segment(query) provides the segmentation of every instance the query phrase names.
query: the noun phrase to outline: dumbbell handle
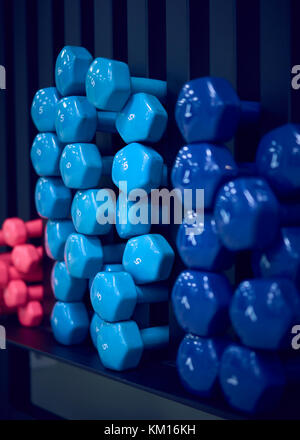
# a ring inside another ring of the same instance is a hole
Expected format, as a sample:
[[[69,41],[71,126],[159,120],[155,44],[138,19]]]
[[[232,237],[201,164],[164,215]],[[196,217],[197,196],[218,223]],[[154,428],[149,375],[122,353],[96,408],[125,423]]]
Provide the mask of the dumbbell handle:
[[[11,254],[10,252],[6,252],[4,253],[0,253],[0,261],[2,261],[8,264],[11,264]],[[0,234],[1,236],[1,232]]]
[[[141,330],[140,333],[144,346],[144,348],[149,349],[156,348],[161,348],[169,344],[169,327],[167,326],[162,326],[160,327],[153,327]]]
[[[166,82],[161,80],[153,79],[138,77],[131,77],[131,89],[132,93],[147,93],[151,95],[155,95],[158,99],[162,100],[166,97],[167,91],[167,86]]]
[[[35,220],[29,221],[25,223],[26,229],[29,237],[34,238],[42,236],[43,230],[43,222],[41,219],[37,219]]]
[[[111,112],[97,111],[97,131],[99,131],[109,133],[115,133],[117,132],[116,127],[115,125],[118,113],[116,112]]]
[[[149,285],[151,286],[136,286],[137,299],[137,303],[152,303],[163,302],[168,300],[168,288],[164,286],[153,286]]]
[[[240,117],[240,122],[243,124],[249,124],[257,122],[260,116],[261,110],[261,106],[258,102],[252,101],[241,101],[240,104],[240,108],[241,112]]]
[[[126,245],[123,243],[118,244],[106,245],[102,246],[103,256],[103,262],[104,264],[109,263],[111,264],[116,263],[120,263],[121,260],[122,262],[122,257]]]

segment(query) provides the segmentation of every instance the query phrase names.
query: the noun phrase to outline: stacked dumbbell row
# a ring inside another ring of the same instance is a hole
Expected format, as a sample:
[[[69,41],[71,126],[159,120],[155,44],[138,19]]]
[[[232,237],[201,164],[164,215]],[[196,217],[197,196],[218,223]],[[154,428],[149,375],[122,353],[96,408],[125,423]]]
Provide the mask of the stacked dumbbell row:
[[[187,142],[194,142],[182,148],[177,157],[172,174],[173,185],[181,189],[187,188],[204,188],[206,210],[204,224],[186,221],[179,229],[177,243],[179,254],[189,269],[181,273],[175,284],[172,295],[174,310],[180,324],[188,334],[183,340],[178,351],[177,364],[182,383],[190,391],[201,396],[211,396],[220,383],[229,404],[239,409],[251,412],[269,409],[275,405],[282,393],[288,378],[289,363],[282,364],[279,360],[254,349],[277,350],[289,343],[288,337],[292,326],[300,318],[299,293],[294,284],[299,274],[299,227],[279,227],[285,224],[297,224],[299,220],[299,205],[279,203],[276,196],[292,196],[299,192],[300,180],[297,169],[299,153],[298,139],[300,127],[296,125],[284,125],[262,137],[257,153],[256,164],[242,164],[238,167],[229,151],[218,143],[227,140],[235,133],[229,122],[236,127],[238,108],[238,101],[234,93],[222,79],[202,79],[192,81],[184,86],[178,100],[176,115],[178,125]],[[240,284],[234,294],[228,281],[222,273],[213,273],[229,268],[233,261],[233,252],[245,249],[254,250],[253,256],[255,275],[270,278],[247,280]],[[231,344],[225,337],[230,324],[245,347]],[[254,104],[250,106],[242,104],[241,109],[257,108]],[[214,99],[218,100],[218,107],[214,108]],[[195,213],[190,213],[190,220],[195,217]],[[186,235],[187,228],[193,231]]]
[[[163,163],[161,156],[152,149],[136,142],[157,142],[164,133],[167,121],[167,113],[157,98],[148,92],[157,94],[161,98],[165,94],[166,84],[161,81],[134,78],[130,78],[128,68],[124,63],[98,58],[92,64],[92,56],[82,47],[65,47],[58,57],[56,65],[56,88],[41,89],[35,96],[32,107],[32,118],[40,133],[35,138],[31,152],[32,163],[37,173],[41,176],[36,186],[36,204],[38,212],[42,217],[50,218],[46,228],[46,248],[48,255],[57,260],[52,272],[52,285],[57,302],[52,313],[52,326],[55,337],[59,342],[69,345],[82,342],[87,336],[89,320],[87,311],[82,301],[89,283],[91,287],[91,300],[96,312],[91,324],[91,333],[104,365],[114,369],[130,368],[137,365],[142,351],[142,338],[144,346],[160,346],[167,343],[168,328],[144,329],[140,332],[135,322],[131,318],[135,316],[137,303],[167,301],[166,289],[139,287],[134,284],[149,283],[166,279],[171,271],[174,255],[166,240],[161,235],[146,235],[150,230],[150,225],[134,225],[120,221],[120,216],[129,211],[130,202],[125,209],[119,198],[115,212],[109,190],[106,194],[117,222],[117,231],[122,239],[144,234],[127,242],[123,255],[124,245],[111,244],[104,247],[98,237],[111,233],[112,224],[100,224],[97,214],[102,202],[96,198],[103,179],[112,176],[113,182],[126,181],[129,190],[146,186],[147,192],[161,184]],[[131,143],[119,152],[115,158],[101,157],[98,147],[91,142],[97,130],[112,132],[117,131],[126,143]],[[128,353],[119,350],[118,346],[124,338],[128,334]],[[115,340],[108,351],[106,341],[114,335]],[[95,329],[100,329],[99,321],[103,330],[97,334],[100,343],[96,344]],[[104,262],[115,263],[123,261],[123,266],[115,265],[103,266]],[[111,305],[101,298],[112,297]],[[115,353],[124,358],[117,361]],[[101,294],[97,293],[101,279]],[[148,163],[143,172],[147,153]],[[77,191],[72,200],[73,190]],[[97,112],[96,108],[105,111]],[[138,353],[137,344],[141,347]]]
[[[42,221],[39,219],[26,222],[19,218],[10,218],[5,220],[0,231],[0,246],[5,246],[12,247],[12,251],[8,253],[4,253],[0,254],[0,315],[13,314],[17,314],[19,322],[24,326],[31,327],[39,325],[43,318],[43,313],[42,302],[44,295],[44,289],[42,284],[43,276],[42,264],[43,248],[27,243],[28,239],[41,237],[43,229]]]

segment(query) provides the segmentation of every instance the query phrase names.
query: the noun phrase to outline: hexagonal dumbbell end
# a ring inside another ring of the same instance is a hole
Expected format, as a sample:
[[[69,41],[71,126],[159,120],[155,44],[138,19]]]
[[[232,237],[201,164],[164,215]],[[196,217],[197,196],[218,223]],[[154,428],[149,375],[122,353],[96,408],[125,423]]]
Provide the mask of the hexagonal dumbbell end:
[[[228,310],[232,296],[232,289],[226,277],[221,274],[206,272],[200,272],[193,270],[185,270],[178,277],[174,285],[172,293],[172,302],[174,311],[178,322],[184,331],[192,333],[199,336],[211,336],[225,332],[229,325]]]
[[[141,288],[136,286],[130,274],[126,272],[99,272],[95,277],[91,288],[90,295],[92,306],[95,312],[105,321],[112,322],[127,320],[131,318],[138,303],[153,303],[167,301],[168,297],[168,288],[161,286],[145,286]]]
[[[253,253],[252,260],[253,271],[256,277],[283,277],[291,279],[299,289],[300,285],[300,227],[283,227],[275,241],[271,246],[264,250]]]
[[[119,150],[115,156],[113,161],[112,172],[112,179],[115,185],[120,188],[119,182],[123,182],[126,181],[128,192],[137,188],[142,189],[149,193],[154,189],[166,183],[166,176],[167,172],[163,162],[162,156],[150,147],[145,146],[139,143],[132,143]]]
[[[300,147],[299,142],[300,128],[300,124],[286,124],[267,133],[261,140],[257,150],[256,161],[257,169],[268,181],[275,192],[282,196],[298,195],[300,188],[300,177],[299,172],[300,158]]]
[[[217,389],[220,364],[222,354],[227,343],[223,340],[203,338],[189,334],[184,337],[181,343],[178,350],[176,363],[179,376],[184,387],[191,393],[204,397],[211,397]]]
[[[225,142],[231,139],[234,135],[240,121],[249,122],[256,122],[260,114],[260,105],[256,102],[240,101],[230,83],[225,78],[207,77],[202,77],[187,82],[182,88],[179,95],[176,106],[175,115],[176,121],[183,137],[188,143],[197,142]]]
[[[72,198],[72,194],[69,188],[66,188],[61,179],[57,178],[47,178],[41,177],[37,182],[35,190],[35,203],[38,214],[43,218],[58,219],[68,218],[70,213],[71,204]]]
[[[5,288],[10,281],[15,280],[23,280],[29,282],[38,282],[42,281],[43,277],[43,273],[42,268],[39,264],[34,271],[27,274],[25,274],[19,271],[12,265],[7,264],[5,261],[0,261],[0,289]]]
[[[121,261],[124,248],[124,244],[115,244],[102,246],[101,241],[96,237],[91,237],[80,234],[71,234],[66,241],[64,257],[68,272],[75,278],[84,278],[88,279],[92,278],[102,269],[103,263],[108,262],[113,263],[117,263]]]
[[[70,303],[56,302],[53,308],[51,316],[51,325],[54,337],[60,343],[66,345],[73,345],[82,343],[88,335],[89,329],[89,317],[85,305],[81,302]]]
[[[238,287],[234,295],[230,308],[230,316],[233,327],[243,343],[248,346],[261,349],[277,350],[286,347],[291,343],[288,340],[292,326],[300,321],[300,300],[298,291],[290,280],[282,278],[283,279],[253,279],[242,282]]]
[[[73,302],[82,301],[87,290],[87,279],[80,279],[72,277],[68,272],[66,266],[65,262],[57,262],[53,267],[51,274],[51,284],[53,292],[55,297],[58,301],[67,302]]]
[[[11,254],[12,262],[17,269],[18,270],[23,273],[28,274],[36,270],[40,263],[42,259],[43,255],[43,247],[36,247],[30,244],[24,244],[22,245],[18,245],[14,247]]]
[[[174,251],[164,237],[158,234],[149,234],[129,239],[127,243],[124,251],[122,263],[125,271],[129,272],[132,276],[136,284],[145,284],[153,282],[166,280],[170,276],[174,261]]]
[[[48,220],[45,230],[45,249],[47,254],[49,258],[59,261],[64,261],[64,251],[65,243],[69,235],[75,232],[73,224],[71,220]]]
[[[40,176],[60,176],[59,163],[61,155],[63,149],[63,145],[59,141],[57,137],[54,133],[39,133],[35,138],[30,151],[32,165],[36,173]]]
[[[62,96],[75,95],[85,95],[85,81],[87,72],[93,59],[91,54],[84,47],[76,46],[65,46],[58,55],[55,67],[55,82],[58,90]]]
[[[68,144],[64,149],[60,161],[60,172],[64,183],[68,188],[82,189],[97,188],[101,186],[101,177],[110,175],[112,167],[113,157],[102,157],[97,146],[93,144],[86,143],[76,144]]]
[[[106,235],[111,232],[113,224],[115,224],[115,195],[113,191],[108,189],[91,189],[83,191],[77,191],[72,202],[71,213],[74,226],[77,232],[88,235]]]
[[[132,93],[145,92],[157,96],[160,100],[166,96],[166,82],[164,81],[145,78],[130,77],[128,65],[123,62],[104,58],[96,58],[91,65],[86,76],[86,93],[89,100],[96,108],[104,110],[115,111],[121,111]]]
[[[30,301],[37,301],[42,302],[44,295],[44,289],[42,285],[37,285],[27,286],[23,280],[14,280],[9,282],[4,292],[3,296],[4,302],[7,307],[21,307],[26,305]]]
[[[232,178],[237,177],[238,173],[238,167],[231,152],[225,146],[203,143],[196,143],[182,147],[178,152],[171,174],[171,178],[174,188],[178,188],[184,196],[184,190],[192,190],[194,195],[199,188],[204,189],[204,208],[212,209],[214,204],[216,193],[221,185]]]
[[[283,393],[286,383],[286,379],[284,370],[277,357],[235,345],[230,345],[225,350],[222,356],[219,375],[220,383],[224,394],[228,403],[235,408],[248,413],[256,413],[270,411],[274,410],[279,403]]]
[[[25,326],[26,327],[35,327],[40,325],[43,319],[44,312],[41,303],[38,301],[29,301],[25,306],[21,307],[18,308],[18,319],[21,325]]]
[[[24,244],[30,238],[42,237],[43,232],[43,223],[41,219],[32,220],[32,221],[25,222],[21,219],[16,217],[17,218],[10,218],[5,220],[2,226],[2,230],[3,238],[6,244],[12,247],[20,244]]]
[[[38,131],[43,132],[55,132],[55,125],[56,107],[60,99],[60,95],[55,87],[50,87],[41,89],[35,94],[32,105],[31,110],[31,116],[34,123]]]
[[[193,269],[198,269],[212,271],[220,271],[229,269],[232,265],[234,261],[234,253],[230,252],[223,244],[220,239],[217,230],[214,218],[212,214],[205,214],[205,221],[193,211],[188,213],[185,219],[178,229],[176,242],[179,255],[186,266]]]
[[[103,320],[95,313],[94,312],[90,325],[90,335],[94,346],[97,348],[97,339],[103,325],[104,324],[105,324]]]
[[[115,217],[116,229],[119,237],[123,239],[127,239],[135,236],[142,235],[150,233],[151,227],[151,206],[148,197],[144,197],[135,202],[128,200],[124,192],[120,192],[120,195],[117,201],[116,208],[116,213]]]
[[[161,327],[154,327],[141,330],[140,331],[135,321],[125,321],[120,323],[110,324],[104,324],[99,333],[97,339],[97,348],[102,363],[107,368],[119,371],[137,367],[141,359],[144,349],[156,349],[165,347],[169,341],[169,329],[167,326]]]

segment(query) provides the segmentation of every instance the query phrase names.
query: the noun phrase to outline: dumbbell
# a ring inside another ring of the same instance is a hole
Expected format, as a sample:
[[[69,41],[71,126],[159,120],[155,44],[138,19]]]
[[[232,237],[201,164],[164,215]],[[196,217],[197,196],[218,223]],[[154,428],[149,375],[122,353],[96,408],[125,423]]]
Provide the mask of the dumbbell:
[[[60,178],[51,177],[47,178],[46,177],[42,177],[37,180],[35,191],[35,203],[37,211],[40,217],[44,218],[57,219],[69,218],[72,199],[72,194],[70,189],[65,186]]]
[[[41,219],[37,219],[25,222],[19,218],[15,217],[6,219],[3,224],[0,233],[0,245],[7,245],[13,247],[20,244],[24,244],[30,238],[41,237],[43,232],[43,223]]]
[[[153,205],[149,202],[148,197],[138,198],[140,199],[136,202],[129,200],[123,192],[118,198],[116,205],[116,211],[115,220],[116,230],[120,238],[124,239],[128,239],[140,235],[149,234],[152,226],[151,221],[151,208]]]
[[[18,245],[14,247],[11,253],[11,258],[12,262],[18,271],[27,274],[34,272],[39,266],[43,256],[43,246],[36,247],[31,244],[25,244],[21,245]]]
[[[300,295],[293,282],[288,279],[278,278],[262,279],[258,278],[244,281],[239,285],[232,299],[229,311],[232,325],[234,329],[244,345],[258,349],[277,350],[288,347],[290,343],[289,339],[291,328],[296,324],[300,322]]]
[[[97,348],[102,363],[105,367],[113,370],[122,371],[128,369],[137,367],[140,362],[144,349],[158,349],[167,346],[169,341],[169,328],[166,326],[147,328],[140,331],[135,321],[124,321],[117,323],[107,323],[102,326],[97,338]]]
[[[50,87],[48,88],[44,88],[37,91],[34,97],[31,108],[31,116],[34,123],[38,131],[43,132],[55,132],[55,125],[56,107],[61,98],[56,88],[54,87]]]
[[[111,176],[113,157],[108,156],[106,157],[102,157],[97,146],[95,144],[83,143],[82,144],[76,143],[72,144],[66,145],[61,156],[60,163],[60,171],[63,182],[68,188],[81,189],[98,188],[102,186],[101,182],[103,176]]]
[[[52,133],[39,133],[35,138],[32,145],[30,154],[33,167],[36,173],[40,176],[60,176],[59,162],[64,146],[57,138],[56,134]]]
[[[259,103],[250,101],[240,101],[236,93],[229,82],[225,78],[209,77],[202,77],[190,81],[184,84],[179,94],[175,110],[175,116],[178,127],[183,137],[188,143],[199,142],[225,142],[231,139],[234,135],[240,122],[247,123],[253,123],[258,121],[260,114],[260,107]]]
[[[158,142],[164,133],[167,123],[168,116],[166,111],[156,97],[143,93],[139,93],[132,96],[120,113],[108,112],[97,112],[94,106],[84,97],[70,97],[64,98],[57,104],[56,111],[55,125],[58,138],[61,142],[67,143],[78,142],[91,142],[97,131],[112,133],[118,132],[126,144],[137,141],[143,142]]]
[[[62,96],[75,95],[85,95],[85,81],[87,72],[93,58],[89,51],[83,47],[77,46],[65,46],[60,52],[56,60],[55,71],[55,81],[57,89]]]
[[[113,224],[115,224],[115,196],[111,190],[101,189],[101,197],[99,197],[99,189],[91,189],[83,191],[77,191],[74,197],[71,208],[71,214],[74,227],[77,232],[88,235],[106,235],[111,232]],[[103,216],[105,212],[107,215]]]
[[[38,301],[29,301],[25,306],[19,307],[17,313],[20,324],[26,327],[35,327],[40,325],[43,319],[44,314],[42,306],[40,302]]]
[[[228,310],[231,300],[233,292],[231,287],[226,277],[221,274],[209,272],[203,272],[192,270],[184,270],[178,277],[173,287],[172,294],[172,303],[174,312],[177,320],[184,331],[192,333],[199,336],[211,336],[224,333],[229,326],[229,322]]]
[[[65,248],[65,260],[67,268],[70,274],[77,278],[92,278],[100,271],[102,265],[105,260],[113,263],[121,260],[125,271],[129,272],[137,284],[145,284],[157,281],[161,281],[168,278],[172,268],[174,259],[174,252],[164,237],[158,234],[153,234],[145,235],[133,238],[128,241],[124,250],[124,244],[118,244],[102,246],[99,238],[85,236],[81,234],[71,234],[67,240]]]
[[[221,241],[218,233],[214,216],[210,213],[205,213],[204,221],[193,211],[189,211],[181,225],[178,227],[176,242],[178,252],[184,264],[188,267],[194,269],[198,269],[217,272],[229,269],[232,265],[234,261],[234,253],[228,250]]]
[[[298,289],[300,288],[300,227],[282,227],[274,243],[269,247],[261,251],[254,252],[252,256],[252,265],[254,273],[256,277],[285,277],[290,279],[294,282]]]
[[[8,264],[4,261],[0,261],[0,289],[6,287],[9,282],[13,280],[23,280],[29,282],[38,282],[43,280],[43,273],[42,268],[39,264],[33,272],[29,272],[28,274],[23,273],[19,271],[12,265]]]
[[[140,287],[135,285],[133,278],[128,272],[99,272],[95,277],[92,284],[90,295],[92,306],[95,312],[105,321],[112,322],[127,320],[131,319],[137,304],[146,303],[154,303],[168,301],[168,289],[164,286],[157,285]]]
[[[68,303],[57,301],[52,309],[51,318],[51,324],[53,335],[58,342],[65,345],[73,345],[82,343],[88,335],[89,329],[89,317],[85,305],[81,302]]]
[[[4,302],[7,307],[21,307],[25,305],[30,301],[37,301],[42,302],[44,294],[44,289],[42,285],[35,285],[27,286],[23,280],[14,280],[10,281],[4,291],[3,296]]]
[[[152,190],[161,186],[167,184],[167,168],[164,164],[162,156],[150,147],[135,142],[126,146],[117,152],[114,158],[112,168],[112,179],[115,185],[121,190],[119,182],[122,182],[126,181],[127,187],[127,191],[129,192],[137,188],[142,189],[148,193]]]
[[[10,265],[11,263],[11,252],[3,252],[1,253],[0,254],[0,261],[1,261]],[[1,230],[0,232],[0,236],[2,234]]]
[[[75,230],[72,221],[66,219],[64,220],[48,220],[46,225],[45,232],[45,250],[48,257],[54,260],[60,261],[64,261],[64,251],[65,243],[69,235],[75,232]]]
[[[95,313],[94,313],[90,323],[90,334],[94,347],[97,348],[97,340],[99,333],[101,330],[103,324],[105,324],[103,320],[100,317],[100,316]]]
[[[291,225],[299,224],[300,220],[300,204],[280,204],[274,194],[267,182],[263,179],[250,177],[246,178],[241,177],[228,182],[220,189],[216,198],[214,213],[215,220],[220,239],[227,248],[233,251],[248,249],[263,249],[271,245],[278,235],[280,225]]]
[[[132,94],[142,92],[157,96],[160,100],[166,97],[167,90],[166,82],[154,79],[131,77],[128,65],[120,61],[103,58],[96,58],[89,67],[86,77],[86,94],[88,99],[96,108],[108,111],[121,111],[124,106]]]
[[[54,295],[56,300],[64,302],[75,302],[82,301],[87,290],[87,280],[82,278],[75,278],[70,275],[67,269],[65,262],[56,262],[52,268],[51,277],[51,284]]]

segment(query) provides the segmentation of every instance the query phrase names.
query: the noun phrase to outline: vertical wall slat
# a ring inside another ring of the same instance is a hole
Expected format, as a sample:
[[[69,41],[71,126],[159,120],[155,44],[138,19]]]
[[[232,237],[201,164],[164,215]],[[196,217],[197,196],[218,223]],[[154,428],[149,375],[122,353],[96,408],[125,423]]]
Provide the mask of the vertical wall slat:
[[[291,68],[295,65],[300,65],[300,41],[299,37],[300,17],[300,2],[297,0],[292,0],[291,5]],[[291,115],[290,113],[291,122],[300,123],[300,89],[295,90],[291,86]],[[292,79],[294,75],[290,78]],[[297,82],[300,83],[300,81]]]
[[[37,11],[38,17],[37,21],[38,35],[37,41],[38,47],[38,88],[48,87],[54,85],[54,69],[53,36],[53,9],[52,0],[37,1]]]
[[[82,41],[81,22],[81,0],[64,0],[64,36],[66,45],[75,45],[80,46]]]

